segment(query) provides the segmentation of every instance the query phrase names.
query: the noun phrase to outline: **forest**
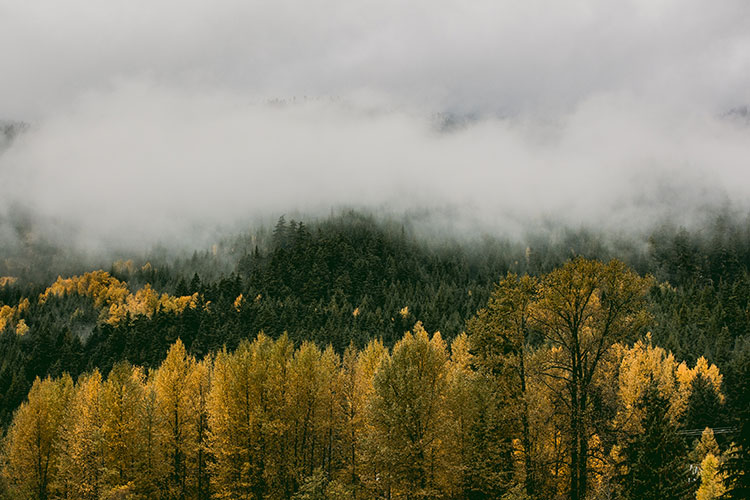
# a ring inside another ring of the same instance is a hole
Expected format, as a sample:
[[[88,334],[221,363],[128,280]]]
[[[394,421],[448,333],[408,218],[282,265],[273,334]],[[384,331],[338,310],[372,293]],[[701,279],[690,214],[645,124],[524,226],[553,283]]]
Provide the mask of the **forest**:
[[[616,236],[587,229],[558,228],[519,239],[486,238],[470,241],[423,237],[429,230],[353,211],[301,223],[281,217],[274,227],[226,238],[207,250],[181,256],[159,251],[113,260],[102,268],[37,238],[19,238],[19,245],[3,247],[0,263],[0,495],[10,499],[529,499],[750,499],[750,218],[719,212],[690,229],[663,224],[644,235]]]

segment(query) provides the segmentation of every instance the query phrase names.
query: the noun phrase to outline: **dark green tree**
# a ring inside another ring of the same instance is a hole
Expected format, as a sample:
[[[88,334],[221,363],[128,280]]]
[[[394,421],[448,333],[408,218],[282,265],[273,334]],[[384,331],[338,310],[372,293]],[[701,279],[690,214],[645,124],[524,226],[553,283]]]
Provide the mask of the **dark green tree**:
[[[677,430],[665,413],[670,403],[659,392],[656,382],[652,380],[639,403],[644,412],[643,432],[631,438],[624,448],[622,468],[619,478],[625,498],[631,500],[685,500],[692,498],[693,492],[691,473],[687,459],[687,450],[683,439],[677,434]]]
[[[685,429],[703,429],[706,427],[716,427],[721,425],[722,415],[722,406],[718,395],[712,383],[705,377],[699,373],[693,380],[691,384],[691,392],[688,400],[688,404],[684,420]]]
[[[723,471],[727,477],[726,484],[728,488],[723,498],[730,500],[750,499],[750,349],[746,346],[735,359],[727,375],[727,384],[731,390],[728,404],[732,409],[733,424],[737,427],[737,432],[733,437],[734,444],[733,449],[729,457],[722,466]]]

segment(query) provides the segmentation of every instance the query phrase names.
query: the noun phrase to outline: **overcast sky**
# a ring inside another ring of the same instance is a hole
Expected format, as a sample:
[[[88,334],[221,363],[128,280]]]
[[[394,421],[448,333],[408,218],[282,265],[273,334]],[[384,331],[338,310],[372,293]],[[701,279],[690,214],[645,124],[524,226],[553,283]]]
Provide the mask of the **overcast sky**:
[[[72,230],[81,240],[155,240],[181,237],[192,230],[290,211],[318,212],[346,204],[398,210],[453,207],[462,219],[485,229],[516,230],[530,219],[553,216],[568,224],[633,225],[671,214],[684,216],[709,204],[733,203],[744,208],[750,192],[750,129],[747,117],[727,112],[750,104],[750,3],[746,0],[575,0],[564,2],[530,0],[333,0],[289,1],[0,0],[0,120],[24,120],[32,125],[0,158],[0,214],[22,209]]]

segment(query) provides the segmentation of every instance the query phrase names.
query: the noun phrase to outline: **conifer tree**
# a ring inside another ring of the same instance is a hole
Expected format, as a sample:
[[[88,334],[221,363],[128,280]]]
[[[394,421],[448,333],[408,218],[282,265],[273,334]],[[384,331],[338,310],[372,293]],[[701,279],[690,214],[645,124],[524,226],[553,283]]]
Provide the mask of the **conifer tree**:
[[[687,453],[683,440],[677,433],[676,426],[666,415],[664,410],[669,403],[660,393],[655,383],[651,381],[638,403],[643,409],[642,433],[637,434],[623,447],[622,455],[624,459],[620,481],[625,498],[632,500],[686,500],[693,495],[689,465],[687,461]]]
[[[197,416],[195,424],[194,434],[197,445],[196,454],[195,485],[196,499],[201,500],[208,500],[211,496],[211,489],[209,468],[210,458],[209,444],[208,401],[213,379],[213,358],[209,355],[196,364],[196,385],[197,391],[195,405]]]
[[[106,443],[103,435],[102,378],[97,370],[91,374],[81,377],[75,387],[74,393],[66,409],[66,413],[62,428],[60,444],[61,458],[60,473],[58,477],[58,483],[67,490],[72,497],[76,498],[97,500],[106,490],[105,479],[105,449]]]
[[[320,465],[324,445],[320,430],[323,411],[322,402],[323,385],[321,379],[321,353],[318,347],[310,342],[303,342],[296,352],[290,366],[289,390],[290,402],[290,424],[293,436],[295,479],[299,485],[305,477],[312,475],[316,465]]]
[[[750,498],[750,352],[746,348],[735,362],[732,372],[735,389],[733,400],[735,411],[733,418],[733,423],[736,427],[736,432],[732,437],[732,447],[729,452],[727,460],[722,464],[722,470],[726,477],[727,490],[724,498],[731,500],[737,500]]]
[[[211,468],[214,483],[215,497],[220,498],[251,498],[254,492],[263,493],[264,489],[263,481],[262,456],[256,453],[260,439],[259,431],[264,424],[262,412],[262,379],[265,375],[258,363],[262,361],[256,356],[258,348],[271,340],[263,336],[259,336],[252,346],[247,341],[243,341],[235,352],[230,354],[224,350],[217,355],[214,365],[214,379],[208,403],[210,429],[209,447],[215,461]]]
[[[690,394],[687,401],[687,406],[684,420],[684,424],[687,429],[701,429],[707,427],[717,427],[721,425],[721,420],[722,411],[720,397],[712,383],[705,378],[703,374],[698,372],[690,383]]]
[[[283,421],[287,406],[285,388],[286,373],[291,344],[285,336],[275,342],[261,332],[253,343],[244,340],[233,354],[223,350],[217,355],[214,364],[211,388],[207,403],[209,428],[208,449],[213,460],[210,466],[213,496],[217,498],[264,498],[270,494],[284,496],[290,489],[286,483],[287,476],[286,427]]]
[[[165,460],[169,467],[166,488],[168,498],[181,499],[187,498],[195,486],[195,465],[198,443],[194,432],[199,416],[196,406],[199,381],[195,359],[187,354],[183,343],[178,339],[169,350],[166,358],[156,373],[154,381],[161,426],[161,438],[164,446]]]
[[[375,374],[374,383],[375,392],[371,404],[371,419],[385,468],[383,472],[386,483],[391,483],[391,495],[401,495],[406,499],[438,497],[443,477],[445,451],[441,441],[444,434],[445,416],[444,400],[447,388],[448,360],[445,343],[437,332],[431,339],[419,322],[414,328],[414,333],[408,333],[394,347],[392,356],[383,362]]]
[[[351,342],[344,352],[339,375],[339,383],[340,397],[338,398],[339,410],[341,417],[341,445],[342,479],[354,489],[356,496],[359,481],[358,477],[357,456],[359,449],[363,419],[363,408],[360,402],[357,380],[357,361],[358,351]]]
[[[369,413],[369,406],[375,392],[374,383],[374,376],[381,363],[388,359],[389,353],[381,340],[371,340],[359,354],[351,347],[345,354],[343,364],[345,380],[343,384],[343,400],[348,453],[351,480],[345,481],[351,485],[355,496],[364,488],[373,491],[380,488],[382,474],[382,462]]]
[[[59,446],[62,422],[65,417],[65,411],[73,391],[73,383],[71,378],[67,375],[55,380],[48,378],[35,380],[29,393],[28,398],[18,409],[4,441],[4,453],[6,460],[3,475],[13,498],[27,498],[37,500],[46,500],[52,497],[56,483],[59,463]]]
[[[322,442],[322,458],[320,466],[329,480],[333,478],[334,472],[338,470],[342,463],[341,436],[342,419],[340,397],[341,399],[341,386],[340,371],[341,359],[330,344],[322,353],[320,363],[321,402],[320,431]]]
[[[135,465],[136,483],[140,492],[147,498],[157,498],[163,490],[168,472],[168,464],[165,459],[166,434],[162,431],[166,426],[163,413],[160,409],[155,386],[155,372],[151,371],[148,377],[144,377],[143,396],[139,405],[137,419],[140,423],[137,439],[140,451]]]
[[[722,496],[725,490],[722,474],[719,469],[719,461],[712,453],[708,453],[701,463],[700,468],[700,485],[696,494],[696,500],[717,500]]]
[[[101,390],[101,402],[102,420],[101,430],[103,442],[107,477],[105,479],[108,489],[124,486],[135,480],[135,465],[142,452],[140,410],[144,396],[144,391],[140,369],[132,367],[127,361],[115,364]]]

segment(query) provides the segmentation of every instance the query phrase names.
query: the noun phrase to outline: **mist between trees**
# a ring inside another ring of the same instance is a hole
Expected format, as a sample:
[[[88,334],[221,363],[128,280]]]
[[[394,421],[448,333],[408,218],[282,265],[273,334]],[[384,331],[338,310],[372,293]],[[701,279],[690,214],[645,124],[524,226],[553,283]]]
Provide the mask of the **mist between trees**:
[[[117,361],[106,377],[97,369],[74,380],[69,376],[38,378],[15,415],[4,439],[2,476],[8,498],[363,498],[597,498],[682,499],[697,494],[700,499],[716,498],[728,487],[740,487],[742,480],[725,472],[743,450],[705,430],[699,440],[686,442],[679,430],[717,426],[725,400],[719,368],[700,357],[693,366],[676,360],[672,353],[656,345],[644,329],[651,319],[646,300],[654,278],[640,276],[617,260],[606,263],[578,258],[538,278],[509,274],[495,288],[486,306],[467,323],[467,331],[447,342],[418,323],[390,349],[376,339],[359,349],[352,344],[341,353],[306,341],[296,345],[285,333],[275,339],[261,333],[230,351],[225,348],[197,360],[178,338],[160,365],[150,370]]]

